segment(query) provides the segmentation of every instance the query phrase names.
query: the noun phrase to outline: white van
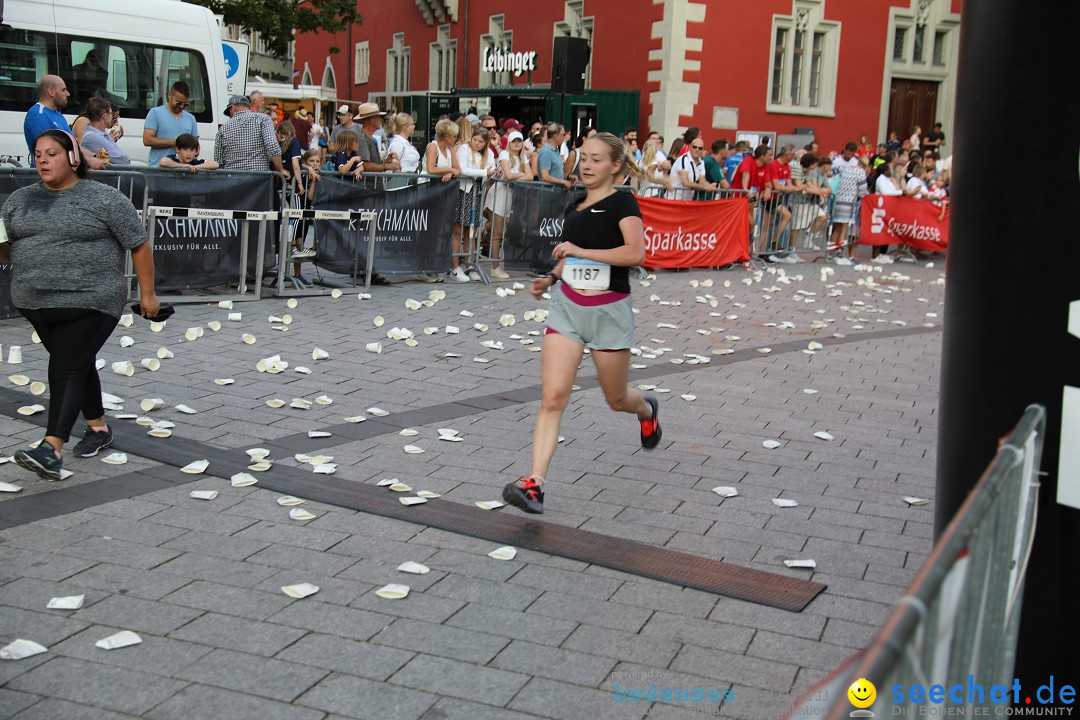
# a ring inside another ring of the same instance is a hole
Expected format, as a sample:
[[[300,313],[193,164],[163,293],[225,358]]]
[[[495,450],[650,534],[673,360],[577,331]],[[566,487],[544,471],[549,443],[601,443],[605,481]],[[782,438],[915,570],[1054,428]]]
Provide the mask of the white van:
[[[18,156],[28,168],[29,152],[23,134],[24,115],[37,101],[36,83],[46,73],[63,77],[71,94],[63,113],[71,124],[91,96],[109,97],[119,105],[125,134],[118,144],[134,161],[145,162],[150,150],[142,144],[143,124],[148,110],[163,103],[169,87],[176,81],[185,81],[193,92],[187,109],[198,120],[202,158],[212,158],[214,139],[219,124],[223,121],[225,68],[220,29],[210,9],[174,0],[0,0],[0,155]]]

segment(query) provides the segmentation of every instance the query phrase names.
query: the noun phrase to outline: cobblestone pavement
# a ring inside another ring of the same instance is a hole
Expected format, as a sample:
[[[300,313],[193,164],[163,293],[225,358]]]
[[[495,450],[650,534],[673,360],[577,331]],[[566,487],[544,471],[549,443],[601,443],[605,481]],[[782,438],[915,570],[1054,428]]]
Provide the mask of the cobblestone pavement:
[[[660,272],[648,286],[634,285],[639,347],[635,382],[660,386],[664,440],[656,451],[642,451],[634,418],[612,415],[584,362],[550,475],[545,520],[829,585],[801,614],[783,611],[523,549],[509,562],[487,557],[496,544],[408,522],[311,502],[302,505],[315,519],[291,520],[277,493],[214,476],[215,454],[266,446],[278,466],[302,466],[290,452],[332,455],[337,477],[368,485],[390,476],[459,504],[498,499],[501,485],[528,470],[535,400],[488,405],[471,399],[538,385],[541,323],[523,318],[543,306],[523,291],[501,298],[496,286],[406,283],[371,290],[371,299],[304,297],[293,310],[280,298],[236,304],[240,322],[215,306],[182,306],[159,334],[141,319],[118,329],[102,351],[104,386],[134,415],[145,397],[165,400],[149,417],[174,422],[173,435],[122,465],[65,457],[73,477],[60,483],[41,482],[11,463],[0,465],[0,480],[23,488],[0,499],[0,644],[24,637],[49,650],[19,661],[0,661],[0,717],[33,718],[413,719],[612,718],[776,717],[799,694],[872,639],[930,551],[944,263],[935,267],[899,263],[872,270],[800,263],[757,275],[746,271]],[[7,379],[11,373],[46,380],[46,354],[20,318],[0,322],[0,344],[23,346],[23,365],[4,365],[0,385],[0,453],[7,455],[42,436],[38,415],[25,419],[15,409],[43,400]],[[722,703],[621,700],[654,683],[660,688],[702,688],[730,698]],[[154,373],[139,367],[131,378],[110,373],[109,363],[151,357],[163,345],[175,353]],[[360,415],[378,423],[373,406],[387,410],[386,431],[360,440],[343,418]],[[120,630],[136,631],[143,643],[106,652],[94,643]],[[204,458],[169,450],[198,446],[212,463],[205,474],[183,475],[175,466]],[[50,598],[83,594],[80,610],[47,610]],[[389,582],[411,586],[404,600],[386,600],[374,592]],[[260,373],[256,362],[277,354],[290,366],[280,374]],[[309,598],[291,599],[280,587],[305,582],[321,588]],[[427,564],[430,573],[412,576],[395,570],[404,560]],[[401,437],[394,416],[417,418],[415,436]],[[415,347],[386,337],[394,326],[415,333]],[[405,307],[435,289],[447,296],[430,306]],[[788,569],[785,559],[814,559],[816,570]],[[438,442],[439,427],[459,430],[462,442]],[[292,315],[287,331],[274,330],[268,316]],[[217,490],[213,501],[191,499],[192,490]],[[711,488],[736,487],[739,496],[722,499]],[[308,410],[289,407],[293,397],[314,401]],[[188,327],[204,327],[201,339],[185,341]],[[798,507],[776,508],[772,498],[794,499]],[[908,495],[931,499],[929,505],[907,506]],[[134,438],[133,420],[112,420]]]

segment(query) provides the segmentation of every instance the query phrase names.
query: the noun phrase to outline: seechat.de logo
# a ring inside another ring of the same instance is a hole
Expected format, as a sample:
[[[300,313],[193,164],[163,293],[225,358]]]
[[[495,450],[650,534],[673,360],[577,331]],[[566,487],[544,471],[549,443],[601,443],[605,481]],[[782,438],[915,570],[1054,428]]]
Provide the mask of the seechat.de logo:
[[[1052,705],[1069,706],[1075,704],[1076,692],[1074,687],[1050,676],[1048,683],[1042,684],[1033,692],[1023,690],[1019,679],[1014,679],[1010,685],[995,684],[987,688],[975,681],[974,675],[969,675],[966,684],[958,683],[947,686],[936,684],[929,687],[919,684],[910,685],[896,684],[890,688],[891,700],[898,705],[909,703],[920,707],[919,715],[936,715],[957,714],[949,711],[960,709],[955,707],[934,707],[948,704],[959,706],[967,704],[978,705],[994,705],[993,714],[998,716],[1013,715],[1058,715],[1071,714],[1071,708],[1060,708],[1046,707]]]

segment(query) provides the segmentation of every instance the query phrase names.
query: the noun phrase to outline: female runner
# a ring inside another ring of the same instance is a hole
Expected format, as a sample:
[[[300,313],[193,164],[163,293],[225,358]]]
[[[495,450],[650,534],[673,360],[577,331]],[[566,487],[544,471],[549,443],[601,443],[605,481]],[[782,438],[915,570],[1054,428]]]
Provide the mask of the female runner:
[[[532,280],[530,291],[536,299],[561,280],[561,287],[553,293],[542,353],[542,400],[534,433],[531,473],[504,487],[503,499],[528,513],[543,513],[543,485],[557,442],[562,419],[585,347],[589,347],[606,400],[613,410],[637,415],[643,448],[654,449],[662,438],[655,395],[645,395],[627,386],[631,347],[634,343],[634,323],[630,297],[629,268],[644,262],[644,231],[637,199],[630,193],[615,190],[614,179],[626,172],[643,179],[646,175],[627,155],[623,142],[610,133],[600,133],[587,140],[580,149],[579,173],[588,195],[566,211],[564,234],[572,240],[557,244],[552,253],[558,265],[544,277]]]

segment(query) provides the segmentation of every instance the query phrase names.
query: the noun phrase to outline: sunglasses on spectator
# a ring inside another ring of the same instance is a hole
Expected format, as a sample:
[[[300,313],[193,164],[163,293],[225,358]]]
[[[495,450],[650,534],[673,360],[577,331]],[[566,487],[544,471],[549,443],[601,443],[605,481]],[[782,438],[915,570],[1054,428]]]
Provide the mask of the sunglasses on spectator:
[[[690,145],[691,149],[703,150],[705,146],[701,145]]]
[[[482,126],[482,129],[489,131],[493,131],[497,129],[496,126]]]

